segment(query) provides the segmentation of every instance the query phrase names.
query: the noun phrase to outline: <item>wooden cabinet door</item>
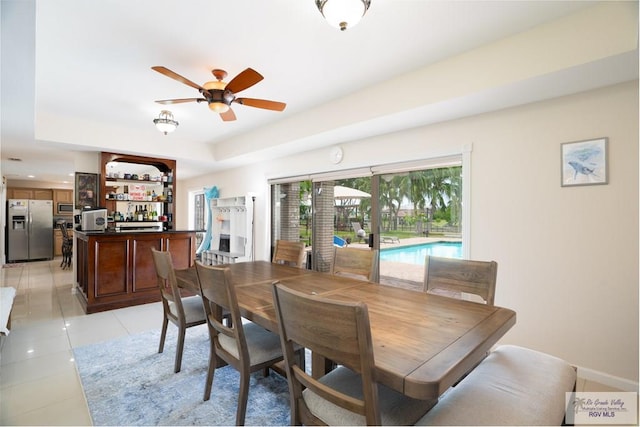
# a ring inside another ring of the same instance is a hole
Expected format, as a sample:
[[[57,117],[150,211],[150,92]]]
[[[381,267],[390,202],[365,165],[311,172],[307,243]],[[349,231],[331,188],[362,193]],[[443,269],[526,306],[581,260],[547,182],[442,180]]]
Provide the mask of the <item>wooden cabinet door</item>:
[[[63,243],[62,232],[59,230],[54,230],[54,256],[61,256],[62,254],[62,241]]]
[[[53,190],[54,192],[54,199],[56,202],[69,203],[73,203],[73,190]]]
[[[33,198],[37,200],[53,200],[53,191],[50,189],[34,189],[33,192]]]
[[[50,189],[24,188],[7,188],[7,199],[25,199],[48,200],[54,200],[54,191]],[[72,190],[63,190],[71,192],[71,200],[73,196]]]
[[[167,233],[165,240],[165,250],[171,252],[174,268],[179,269],[185,269],[195,265],[195,254],[196,250],[195,243],[195,233],[175,233],[177,234]]]
[[[33,192],[31,189],[27,189],[15,188],[12,191],[13,193],[11,198],[16,199],[33,199]]]

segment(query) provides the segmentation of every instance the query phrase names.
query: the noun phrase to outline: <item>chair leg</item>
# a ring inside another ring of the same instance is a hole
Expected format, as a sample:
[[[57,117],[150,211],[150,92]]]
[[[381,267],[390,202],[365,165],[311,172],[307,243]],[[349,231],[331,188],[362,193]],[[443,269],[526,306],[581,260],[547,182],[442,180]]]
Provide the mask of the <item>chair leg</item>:
[[[238,402],[236,421],[237,426],[244,426],[247,405],[249,388],[250,372],[241,372],[240,387]]]
[[[213,342],[210,338],[210,345],[209,360],[207,376],[205,384],[205,388],[203,400],[206,401],[210,399],[210,397],[214,375],[217,363],[217,357],[215,353],[215,347]]]
[[[184,326],[179,328],[178,340],[176,350],[176,354],[174,372],[176,373],[180,372],[181,368],[181,363],[185,337],[186,329]]]
[[[166,335],[168,323],[168,320],[165,315],[163,322],[160,340],[158,353],[162,353],[163,352]]]

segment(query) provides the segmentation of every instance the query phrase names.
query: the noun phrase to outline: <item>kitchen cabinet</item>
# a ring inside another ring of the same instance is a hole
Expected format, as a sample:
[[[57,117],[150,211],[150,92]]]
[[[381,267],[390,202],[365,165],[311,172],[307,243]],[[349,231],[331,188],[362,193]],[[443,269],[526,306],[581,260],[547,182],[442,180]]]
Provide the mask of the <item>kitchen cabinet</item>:
[[[53,189],[28,188],[7,188],[7,199],[23,199],[46,200],[53,200]]]
[[[63,238],[62,233],[60,229],[57,228],[53,230],[54,236],[54,257],[63,255],[62,254],[62,246]],[[67,229],[67,232],[70,237],[73,237],[73,230],[71,229]]]
[[[63,203],[72,204],[74,203],[73,196],[73,190],[65,189],[53,189],[53,199],[54,213],[59,216],[72,216],[74,212],[58,212],[57,207],[58,209],[58,203]]]
[[[54,201],[59,202],[69,203],[73,203],[73,190],[58,189],[54,189],[53,192]]]
[[[53,251],[54,249],[54,257],[61,256],[62,254],[62,234],[60,230],[58,229],[54,229],[53,232],[54,237],[53,238],[54,246]]]

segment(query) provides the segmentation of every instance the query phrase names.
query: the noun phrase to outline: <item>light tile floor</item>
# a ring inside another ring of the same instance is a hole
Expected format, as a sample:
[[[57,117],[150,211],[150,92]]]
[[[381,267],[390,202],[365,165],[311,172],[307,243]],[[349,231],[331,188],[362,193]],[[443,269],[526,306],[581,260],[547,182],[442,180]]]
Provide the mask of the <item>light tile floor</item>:
[[[161,327],[162,307],[157,303],[93,314],[85,315],[73,291],[73,272],[59,268],[60,258],[52,261],[42,261],[26,263],[21,266],[0,269],[0,286],[12,286],[18,289],[12,313],[12,330],[4,340],[0,354],[0,425],[93,425],[74,362],[72,348]]]
[[[29,262],[16,267],[0,269],[0,286],[14,286],[17,290],[12,315],[12,327],[10,335],[4,339],[0,356],[0,425],[92,425],[91,419],[73,358],[72,348],[161,327],[162,311],[161,303],[156,303],[99,313],[85,315],[73,291],[73,272],[60,269],[60,258],[50,261]],[[577,391],[614,391],[603,385],[580,379],[577,385]]]

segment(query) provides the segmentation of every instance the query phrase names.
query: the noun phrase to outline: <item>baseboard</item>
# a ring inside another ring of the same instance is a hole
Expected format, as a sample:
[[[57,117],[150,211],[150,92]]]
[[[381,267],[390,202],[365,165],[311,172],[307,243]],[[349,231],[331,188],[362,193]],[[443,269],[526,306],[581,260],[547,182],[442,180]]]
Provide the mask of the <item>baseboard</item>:
[[[587,368],[579,367],[578,366],[577,377],[592,381],[627,392],[638,392],[639,384],[630,380],[608,374]]]

